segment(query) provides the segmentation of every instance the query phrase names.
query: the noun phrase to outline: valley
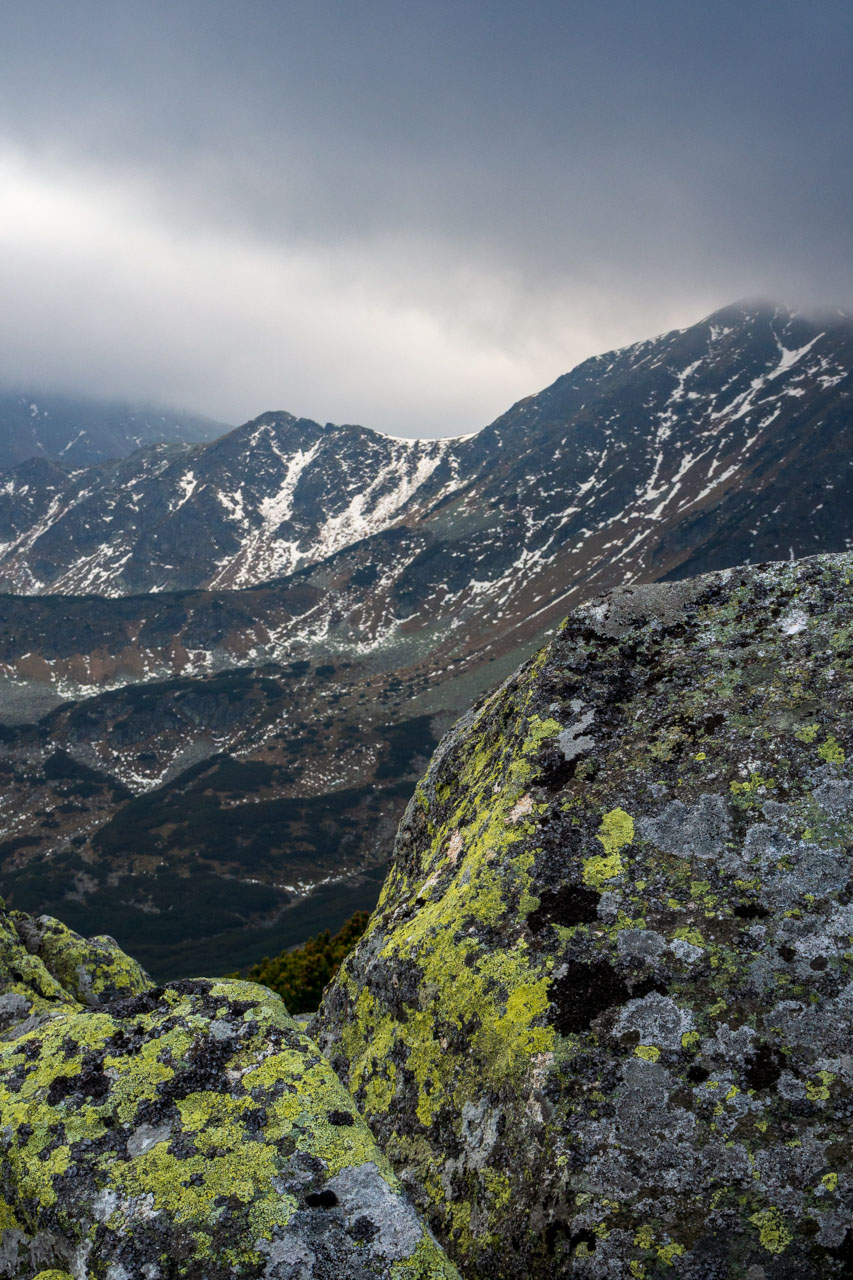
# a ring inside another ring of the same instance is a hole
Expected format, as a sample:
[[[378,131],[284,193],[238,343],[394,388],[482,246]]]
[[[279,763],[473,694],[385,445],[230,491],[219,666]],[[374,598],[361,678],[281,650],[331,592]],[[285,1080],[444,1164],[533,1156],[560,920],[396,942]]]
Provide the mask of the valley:
[[[848,549],[853,543],[853,325],[843,317],[819,324],[777,308],[742,304],[696,325],[586,362],[471,437],[402,442],[359,427],[322,425],[271,412],[209,444],[154,444],[116,462],[75,469],[38,459],[0,474],[0,714],[2,721],[0,849],[4,894],[13,906],[54,913],[85,933],[109,931],[159,977],[234,969],[373,905],[405,802],[440,736],[471,703],[510,674],[577,603],[620,584],[672,580],[713,569]]]

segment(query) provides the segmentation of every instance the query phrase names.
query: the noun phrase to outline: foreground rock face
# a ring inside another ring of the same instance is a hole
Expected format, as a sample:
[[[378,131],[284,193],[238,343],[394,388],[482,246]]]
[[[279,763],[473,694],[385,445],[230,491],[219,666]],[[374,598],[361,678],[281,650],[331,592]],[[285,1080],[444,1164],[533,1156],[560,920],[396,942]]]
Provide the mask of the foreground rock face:
[[[273,994],[253,983],[195,980],[157,988],[111,939],[84,940],[53,920],[0,912],[0,1276],[23,1280],[223,1280],[240,1277],[274,1280],[452,1280],[457,1275],[422,1224],[334,1072]]]
[[[399,1173],[470,1280],[574,1276],[618,1280],[673,1275],[700,1280],[803,1280],[853,1274],[853,897],[853,680],[853,556],[836,556],[715,574],[687,583],[624,590],[576,611],[550,645],[445,738],[401,825],[392,869],[371,927],[327,994],[315,1031]]]

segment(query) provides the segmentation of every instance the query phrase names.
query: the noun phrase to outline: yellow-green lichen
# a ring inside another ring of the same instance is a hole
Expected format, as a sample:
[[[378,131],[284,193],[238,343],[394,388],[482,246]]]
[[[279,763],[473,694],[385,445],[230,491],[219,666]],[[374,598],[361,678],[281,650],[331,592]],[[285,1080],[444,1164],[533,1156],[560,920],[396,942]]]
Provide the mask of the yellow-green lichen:
[[[816,1081],[805,1081],[805,1090],[807,1098],[812,1102],[823,1101],[828,1101],[830,1096],[830,1086],[836,1077],[834,1073],[827,1070],[819,1070]]]
[[[652,1249],[654,1236],[651,1226],[647,1224],[643,1224],[637,1230],[634,1237],[634,1244],[645,1250]]]
[[[476,734],[453,789],[455,806],[444,796],[441,820],[429,822],[428,847],[420,863],[422,878],[441,876],[441,894],[420,897],[418,909],[405,931],[387,933],[379,946],[382,963],[412,963],[420,972],[418,1005],[407,1010],[404,1028],[365,987],[352,991],[354,1019],[342,1029],[341,1044],[350,1061],[349,1083],[366,1115],[380,1117],[393,1105],[394,1093],[388,1063],[396,1044],[405,1043],[405,1068],[416,1084],[415,1116],[426,1132],[442,1111],[457,1111],[479,1095],[485,1073],[503,1089],[521,1089],[533,1065],[542,1072],[553,1054],[556,1033],[548,1024],[551,960],[534,959],[523,939],[509,950],[482,951],[471,933],[502,926],[510,901],[521,919],[537,904],[529,883],[535,857],[526,842],[530,823],[517,821],[523,801],[526,818],[542,807],[528,800],[540,744],[562,730],[557,720],[533,717],[528,721],[520,714],[524,727],[520,749],[511,769],[505,771],[505,743]],[[470,1247],[471,1204],[459,1203],[451,1212],[447,1230],[463,1252]],[[510,1203],[503,1183],[482,1172],[481,1189],[494,1214],[509,1213]],[[445,858],[448,841],[455,831],[464,855],[456,865]],[[428,1195],[439,1203],[445,1196],[440,1179],[424,1179]],[[475,1018],[462,1055],[448,1043],[468,1025]],[[418,879],[410,886],[397,882],[395,893],[421,893]],[[382,929],[382,902],[369,932]],[[349,988],[346,963],[337,982]]]
[[[633,842],[635,833],[634,820],[624,809],[616,807],[603,815],[597,836],[607,855],[612,855]]]
[[[685,1252],[685,1246],[675,1241],[661,1247],[657,1251],[657,1256],[665,1265],[672,1266],[676,1258],[681,1257]]]
[[[800,741],[806,744],[810,744],[814,742],[820,729],[819,723],[813,723],[803,727],[795,733],[795,737]]]
[[[594,855],[584,860],[583,867],[583,882],[601,893],[607,883],[621,875],[625,868],[619,851],[632,843],[634,838],[634,820],[624,809],[616,808],[604,814],[596,837],[604,848],[604,855]]]
[[[706,945],[706,940],[699,930],[691,926],[683,926],[676,929],[673,936],[675,940],[684,941],[695,946],[704,948]]]
[[[311,1041],[299,1032],[278,998],[260,993],[253,983],[217,982],[165,989],[122,1022],[104,1010],[62,1016],[0,1047],[0,1128],[22,1137],[5,1152],[2,1176],[20,1202],[51,1214],[69,1240],[84,1241],[87,1206],[69,1198],[65,1182],[74,1164],[91,1175],[104,1198],[102,1247],[134,1230],[134,1222],[154,1213],[192,1249],[195,1260],[215,1260],[240,1274],[263,1261],[257,1245],[289,1231],[302,1194],[301,1182],[287,1188],[289,1154],[302,1151],[326,1179],[369,1162],[396,1195],[400,1186],[345,1089]],[[408,1276],[457,1276],[426,1235]],[[92,1141],[117,1128],[127,1135],[127,1157],[119,1159]],[[188,1088],[199,1063],[218,1062],[215,1072],[201,1066],[201,1079],[211,1079],[212,1088]],[[220,1223],[225,1205],[234,1217],[235,1235],[223,1240]],[[0,1226],[7,1231],[18,1226],[14,1211],[3,1202]],[[126,1212],[133,1205],[144,1206],[144,1217]],[[221,1061],[223,1039],[228,1042],[227,1059]]]
[[[538,716],[533,716],[528,725],[528,732],[521,749],[523,755],[528,756],[534,754],[545,740],[552,738],[559,734],[563,727],[553,718],[542,719]]]
[[[140,993],[153,986],[151,980],[138,963],[122,951],[113,939],[106,937],[84,938],[59,921],[49,917],[41,917],[37,923],[39,955],[50,972],[73,997],[85,1005],[96,1006],[104,1001]]]
[[[2,1233],[21,1228],[21,1224],[12,1206],[0,1197],[0,1239],[2,1239]]]
[[[759,773],[753,771],[747,781],[734,780],[730,782],[730,791],[733,797],[740,797],[750,801],[757,793],[775,789],[776,781],[773,777],[765,778]]]
[[[584,860],[583,865],[583,880],[585,884],[601,893],[606,888],[607,882],[617,878],[624,872],[624,864],[618,853],[607,855],[594,855]]]
[[[750,1221],[758,1228],[760,1245],[767,1251],[773,1254],[782,1254],[787,1248],[793,1239],[793,1234],[780,1210],[775,1205],[750,1216]]]
[[[828,736],[818,749],[818,755],[826,762],[839,765],[843,765],[845,761],[845,753],[833,734]]]
[[[390,1280],[461,1280],[459,1273],[455,1267],[444,1255],[440,1254],[432,1240],[425,1234],[410,1258],[394,1263],[390,1270]]]

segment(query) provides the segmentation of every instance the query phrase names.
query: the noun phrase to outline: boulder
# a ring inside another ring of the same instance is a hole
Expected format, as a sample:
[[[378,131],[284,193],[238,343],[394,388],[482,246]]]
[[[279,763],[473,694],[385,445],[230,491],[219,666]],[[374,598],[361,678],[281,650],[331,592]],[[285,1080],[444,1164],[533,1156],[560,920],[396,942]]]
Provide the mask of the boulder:
[[[155,987],[111,939],[84,940],[57,922],[0,910],[0,1008],[4,1022],[0,1036],[0,1276],[17,1280],[258,1280],[454,1280],[458,1275],[419,1218],[346,1091],[312,1041],[293,1023],[280,999],[255,983],[191,980]]]
[[[141,993],[154,985],[150,977],[135,960],[124,953],[114,939],[106,935],[86,939],[61,922],[47,915],[34,918],[21,911],[11,911],[0,915],[0,928],[5,929],[11,946],[20,945],[29,955],[41,961],[43,966],[67,996],[85,1006],[94,1008],[118,998]],[[10,966],[4,966],[0,971],[0,990],[10,981],[14,983]]]
[[[688,582],[626,588],[577,609],[546,648],[461,721],[442,742],[401,823],[390,873],[369,929],[328,990],[313,1030],[407,1188],[469,1280],[651,1280],[810,1280],[853,1275],[853,556],[840,555],[719,572]]]
[[[93,1008],[113,998],[138,994],[152,986],[151,980],[141,967],[121,950],[115,940],[107,936],[86,939],[55,919],[45,916],[34,918],[23,912],[7,909],[0,897],[0,1042],[42,1024],[46,1020],[85,1006]]]

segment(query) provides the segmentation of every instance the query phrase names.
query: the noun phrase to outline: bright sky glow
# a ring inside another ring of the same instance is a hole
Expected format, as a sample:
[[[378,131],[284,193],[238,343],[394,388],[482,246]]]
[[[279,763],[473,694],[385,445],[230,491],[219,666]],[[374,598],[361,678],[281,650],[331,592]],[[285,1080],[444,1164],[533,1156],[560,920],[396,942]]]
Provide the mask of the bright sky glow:
[[[494,4],[488,20],[482,5],[368,0],[360,5],[180,0],[164,3],[35,0],[10,17],[0,97],[0,379],[13,385],[168,402],[237,423],[274,407],[322,420],[357,421],[393,434],[443,436],[474,430],[589,355],[696,320],[717,306],[757,293],[798,306],[848,306],[853,299],[851,79],[847,73],[853,27],[849,6],[749,3],[684,6],[665,0],[644,7],[613,0],[596,17],[581,3]]]

